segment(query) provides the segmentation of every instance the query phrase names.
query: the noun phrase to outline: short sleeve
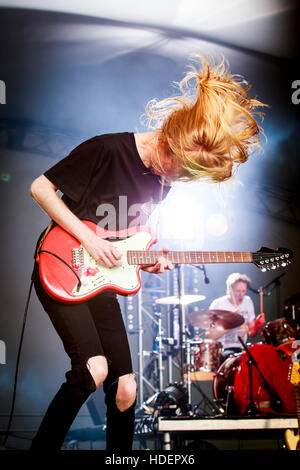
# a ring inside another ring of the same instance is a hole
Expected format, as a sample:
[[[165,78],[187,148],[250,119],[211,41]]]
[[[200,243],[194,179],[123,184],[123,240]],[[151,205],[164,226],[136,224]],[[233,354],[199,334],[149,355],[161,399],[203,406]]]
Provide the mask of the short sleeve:
[[[72,150],[68,156],[64,158],[44,173],[44,176],[48,179],[63,193],[76,202],[80,201],[87,189],[94,175],[101,163],[101,154],[102,146],[97,137],[93,137],[77,146],[76,148]]]
[[[251,298],[249,296],[248,298],[248,323],[254,320],[255,320],[255,311],[253,302]]]
[[[219,299],[214,299],[216,300],[213,300],[209,307],[209,309],[213,310],[214,309],[218,309],[219,305],[220,304]]]

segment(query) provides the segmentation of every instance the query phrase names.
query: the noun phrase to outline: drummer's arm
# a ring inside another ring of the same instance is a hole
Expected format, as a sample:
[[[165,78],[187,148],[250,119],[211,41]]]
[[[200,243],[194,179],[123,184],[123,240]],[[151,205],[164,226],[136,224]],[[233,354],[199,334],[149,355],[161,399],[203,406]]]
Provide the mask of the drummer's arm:
[[[248,327],[249,335],[252,337],[256,336],[259,330],[265,323],[265,317],[263,312],[262,314],[258,315],[258,317],[254,320],[248,323]]]

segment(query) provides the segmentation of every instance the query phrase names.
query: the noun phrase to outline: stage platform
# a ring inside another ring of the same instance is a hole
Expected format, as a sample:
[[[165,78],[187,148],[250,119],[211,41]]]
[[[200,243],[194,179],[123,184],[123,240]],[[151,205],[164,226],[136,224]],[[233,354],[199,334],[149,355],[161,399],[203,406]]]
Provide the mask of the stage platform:
[[[271,439],[275,438],[280,439],[284,439],[284,433],[286,429],[298,429],[298,425],[297,418],[288,416],[282,417],[283,416],[244,417],[239,416],[235,417],[207,417],[203,418],[187,417],[158,417],[157,433],[163,433],[163,450],[172,450],[172,436],[181,433],[181,436],[188,436],[196,434],[201,438],[208,439],[244,439],[252,438],[257,439],[267,438]]]

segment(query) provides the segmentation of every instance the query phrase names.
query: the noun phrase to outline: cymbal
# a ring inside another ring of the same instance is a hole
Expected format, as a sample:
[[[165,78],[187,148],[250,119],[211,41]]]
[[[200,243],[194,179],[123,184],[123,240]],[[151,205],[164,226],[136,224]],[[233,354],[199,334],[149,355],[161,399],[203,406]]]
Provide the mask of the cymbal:
[[[179,296],[170,296],[155,300],[157,304],[172,304],[177,305],[181,304],[182,305],[186,305],[194,302],[198,302],[204,300],[206,297],[203,295],[184,295],[179,298]]]
[[[213,326],[217,326],[227,330],[235,328],[243,324],[244,320],[243,316],[237,313],[229,311],[223,310],[200,310],[189,313],[187,316],[187,320],[192,326],[197,327],[204,329],[209,329],[213,327]]]

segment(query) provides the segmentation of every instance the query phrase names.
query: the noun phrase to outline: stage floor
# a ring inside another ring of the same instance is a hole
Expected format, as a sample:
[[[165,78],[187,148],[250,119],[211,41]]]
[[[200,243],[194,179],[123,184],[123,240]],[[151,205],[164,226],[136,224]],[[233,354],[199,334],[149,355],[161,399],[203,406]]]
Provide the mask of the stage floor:
[[[259,439],[264,438],[283,438],[286,429],[298,429],[298,425],[297,418],[289,416],[255,417],[245,417],[238,416],[234,417],[207,417],[203,418],[193,417],[174,417],[170,418],[164,417],[159,417],[157,431],[163,434],[163,446],[164,450],[171,450],[172,446],[172,435],[180,433],[187,436],[196,433],[202,438],[211,439],[222,439],[226,438],[239,439],[255,438]]]

